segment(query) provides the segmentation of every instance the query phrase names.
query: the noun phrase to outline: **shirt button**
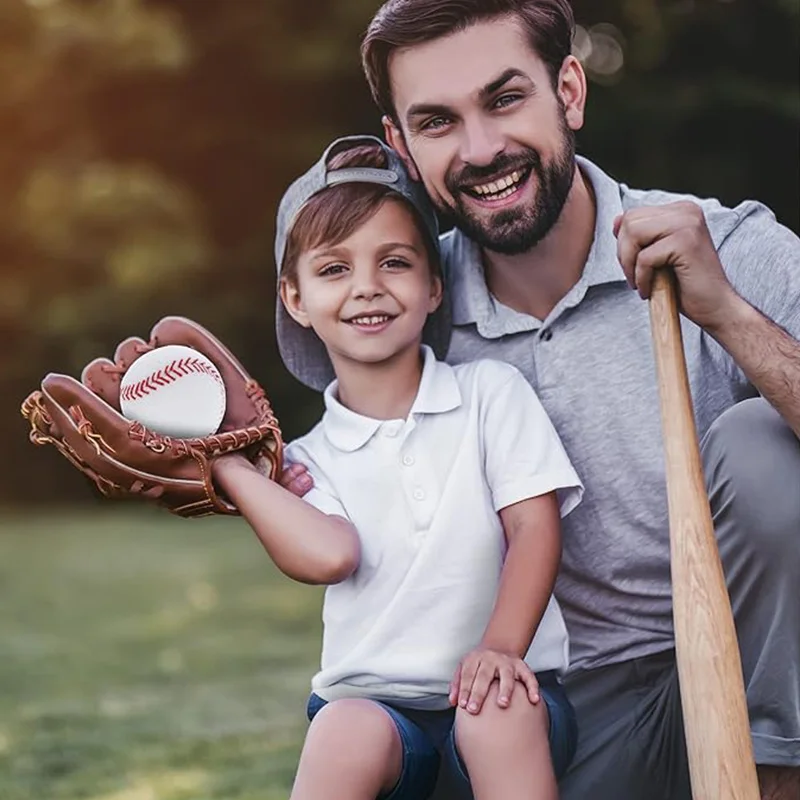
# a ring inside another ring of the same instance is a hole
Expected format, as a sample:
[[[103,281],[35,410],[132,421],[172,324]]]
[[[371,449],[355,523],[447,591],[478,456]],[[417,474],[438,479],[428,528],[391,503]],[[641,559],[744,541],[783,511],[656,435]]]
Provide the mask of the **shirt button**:
[[[396,423],[386,424],[384,430],[385,434],[390,437],[396,437],[400,430],[400,424]]]
[[[411,466],[415,463],[415,459],[410,455],[405,455],[402,460],[402,463],[406,466]]]
[[[425,496],[425,495],[424,491],[420,488],[418,488],[414,490],[413,495],[414,499],[420,501],[424,500]]]
[[[549,341],[551,340],[553,335],[552,330],[548,328],[541,334],[541,339],[544,341]]]

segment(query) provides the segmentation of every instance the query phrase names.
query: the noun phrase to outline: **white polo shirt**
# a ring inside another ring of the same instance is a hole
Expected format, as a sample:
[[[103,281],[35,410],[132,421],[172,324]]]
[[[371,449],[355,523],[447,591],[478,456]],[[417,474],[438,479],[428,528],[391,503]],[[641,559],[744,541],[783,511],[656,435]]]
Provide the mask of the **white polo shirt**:
[[[577,505],[584,490],[550,421],[528,381],[510,364],[482,359],[453,367],[437,360],[427,346],[419,391],[406,420],[377,420],[358,415],[337,402],[335,381],[324,391],[325,412],[322,419],[308,434],[287,446],[287,460],[306,464],[315,483],[305,499],[324,512],[351,520],[361,539],[361,563],[350,579],[326,589],[323,612],[324,629],[321,668],[312,681],[312,689],[325,700],[365,696],[414,708],[447,708],[450,681],[461,658],[479,644],[493,609],[507,545],[498,512],[504,507],[556,489],[563,517]],[[535,670],[566,669],[568,662],[568,633],[555,599],[551,599],[525,660]]]

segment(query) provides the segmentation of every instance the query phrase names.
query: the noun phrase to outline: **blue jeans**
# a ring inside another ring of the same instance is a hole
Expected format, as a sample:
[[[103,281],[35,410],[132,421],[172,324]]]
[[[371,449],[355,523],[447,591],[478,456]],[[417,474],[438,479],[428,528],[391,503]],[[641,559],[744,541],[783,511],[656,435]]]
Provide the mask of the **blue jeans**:
[[[389,714],[397,729],[403,747],[403,761],[399,780],[393,789],[375,800],[426,800],[434,790],[442,760],[446,761],[469,796],[469,781],[465,767],[456,749],[454,729],[455,709],[436,711],[421,711],[378,702],[380,706]],[[541,697],[547,707],[549,719],[549,740],[554,769],[558,779],[565,773],[575,753],[578,735],[575,712],[555,672],[549,671],[537,674]],[[328,702],[312,693],[307,704],[307,716],[310,721]]]

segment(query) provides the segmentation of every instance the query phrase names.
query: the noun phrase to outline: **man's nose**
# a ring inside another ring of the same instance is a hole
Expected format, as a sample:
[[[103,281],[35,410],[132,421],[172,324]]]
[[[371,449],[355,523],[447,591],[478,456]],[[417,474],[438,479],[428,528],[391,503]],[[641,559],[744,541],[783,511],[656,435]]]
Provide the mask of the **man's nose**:
[[[461,152],[461,159],[465,163],[477,166],[488,166],[505,148],[504,138],[498,126],[493,122],[481,117],[465,121]]]

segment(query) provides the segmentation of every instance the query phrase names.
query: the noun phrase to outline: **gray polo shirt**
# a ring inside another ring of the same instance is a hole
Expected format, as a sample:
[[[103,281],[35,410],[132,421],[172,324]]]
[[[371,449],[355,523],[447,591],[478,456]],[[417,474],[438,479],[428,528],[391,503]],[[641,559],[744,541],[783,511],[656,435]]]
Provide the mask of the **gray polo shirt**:
[[[590,162],[579,157],[579,166],[591,182],[598,202],[594,241],[581,279],[543,321],[501,305],[486,289],[479,248],[457,230],[442,236],[445,270],[453,305],[454,332],[447,361],[457,363],[481,357],[503,359],[520,369],[536,390],[587,490],[582,504],[564,520],[562,569],[556,590],[570,630],[572,668],[591,668],[657,652],[673,647],[667,506],[657,387],[647,304],[627,285],[617,258],[612,223],[616,215],[632,207],[690,199],[700,203],[727,275],[741,296],[800,339],[800,240],[763,205],[749,200],[730,210],[715,200],[632,189],[615,181]],[[701,438],[718,415],[733,404],[756,393],[729,355],[697,326],[681,318],[698,431]]]

